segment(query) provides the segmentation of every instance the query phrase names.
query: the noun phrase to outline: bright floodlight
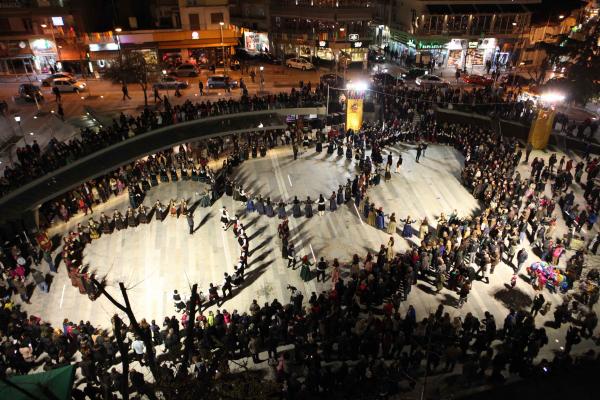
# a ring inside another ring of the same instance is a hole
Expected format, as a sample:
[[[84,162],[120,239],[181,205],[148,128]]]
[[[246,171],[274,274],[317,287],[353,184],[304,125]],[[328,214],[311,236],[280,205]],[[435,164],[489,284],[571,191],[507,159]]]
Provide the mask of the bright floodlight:
[[[15,116],[14,118],[17,123],[20,123],[21,119],[21,117],[19,116]]]
[[[222,21],[220,22],[219,23],[220,26],[224,26],[224,22]]]
[[[565,95],[560,93],[553,92],[549,92],[541,95],[540,98],[543,102],[553,103],[557,103],[562,102],[565,100]]]
[[[351,90],[360,91],[364,91],[368,89],[368,86],[366,82],[350,82],[346,84],[346,89]]]
[[[263,128],[264,126],[262,122],[260,124],[259,122],[258,128]]]
[[[117,27],[113,30],[116,30],[114,31],[118,33],[122,32],[122,28],[118,27]]]

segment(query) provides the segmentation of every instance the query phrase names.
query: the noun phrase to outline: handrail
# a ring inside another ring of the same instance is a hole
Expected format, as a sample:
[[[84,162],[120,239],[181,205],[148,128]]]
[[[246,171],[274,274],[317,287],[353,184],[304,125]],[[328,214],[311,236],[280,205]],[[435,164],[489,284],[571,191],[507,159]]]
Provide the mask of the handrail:
[[[30,182],[0,198],[0,221],[19,219],[24,212],[31,210],[45,202],[77,186],[86,181],[102,175],[142,157],[183,143],[225,135],[253,131],[265,131],[287,128],[284,115],[325,114],[324,107],[309,107],[256,111],[216,116],[170,125],[144,133],[97,151]]]

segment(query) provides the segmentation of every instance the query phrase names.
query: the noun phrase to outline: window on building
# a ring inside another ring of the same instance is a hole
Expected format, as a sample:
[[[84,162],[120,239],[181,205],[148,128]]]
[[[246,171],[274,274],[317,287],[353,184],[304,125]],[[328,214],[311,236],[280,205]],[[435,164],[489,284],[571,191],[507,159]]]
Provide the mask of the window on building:
[[[137,17],[129,17],[128,19],[129,27],[132,29],[136,29],[138,28]]]
[[[194,13],[195,14],[189,14],[189,19],[190,29],[200,29],[200,26],[199,15]]]
[[[223,13],[222,12],[220,13],[211,13],[210,17],[211,19],[211,24],[217,24],[224,21]]]

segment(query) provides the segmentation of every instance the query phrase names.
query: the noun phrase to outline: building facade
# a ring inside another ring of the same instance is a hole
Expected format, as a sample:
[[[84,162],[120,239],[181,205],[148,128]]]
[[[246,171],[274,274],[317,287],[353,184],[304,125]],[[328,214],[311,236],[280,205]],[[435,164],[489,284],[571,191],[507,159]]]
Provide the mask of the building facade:
[[[518,64],[524,44],[522,38],[529,28],[532,14],[532,8],[542,0],[380,0],[379,24],[377,38],[382,46],[388,46],[390,50],[398,53],[401,60],[406,63],[436,67],[449,67],[467,71],[475,69],[501,67]]]

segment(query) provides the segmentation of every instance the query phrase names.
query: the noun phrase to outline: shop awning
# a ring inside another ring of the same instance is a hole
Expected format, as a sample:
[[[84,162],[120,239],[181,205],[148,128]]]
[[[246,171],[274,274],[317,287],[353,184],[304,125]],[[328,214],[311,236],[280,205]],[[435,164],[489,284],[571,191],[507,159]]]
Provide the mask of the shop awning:
[[[237,38],[224,38],[223,44],[219,40],[215,41],[214,39],[203,39],[191,40],[193,39],[186,40],[159,42],[159,49],[163,49],[200,48],[216,47],[229,46],[236,46],[240,43]]]
[[[70,400],[74,376],[75,369],[73,365],[69,365],[64,367],[54,369],[43,373],[15,376],[7,378],[7,382],[0,380],[0,399],[21,400],[31,400],[32,396],[37,399],[42,400]]]

